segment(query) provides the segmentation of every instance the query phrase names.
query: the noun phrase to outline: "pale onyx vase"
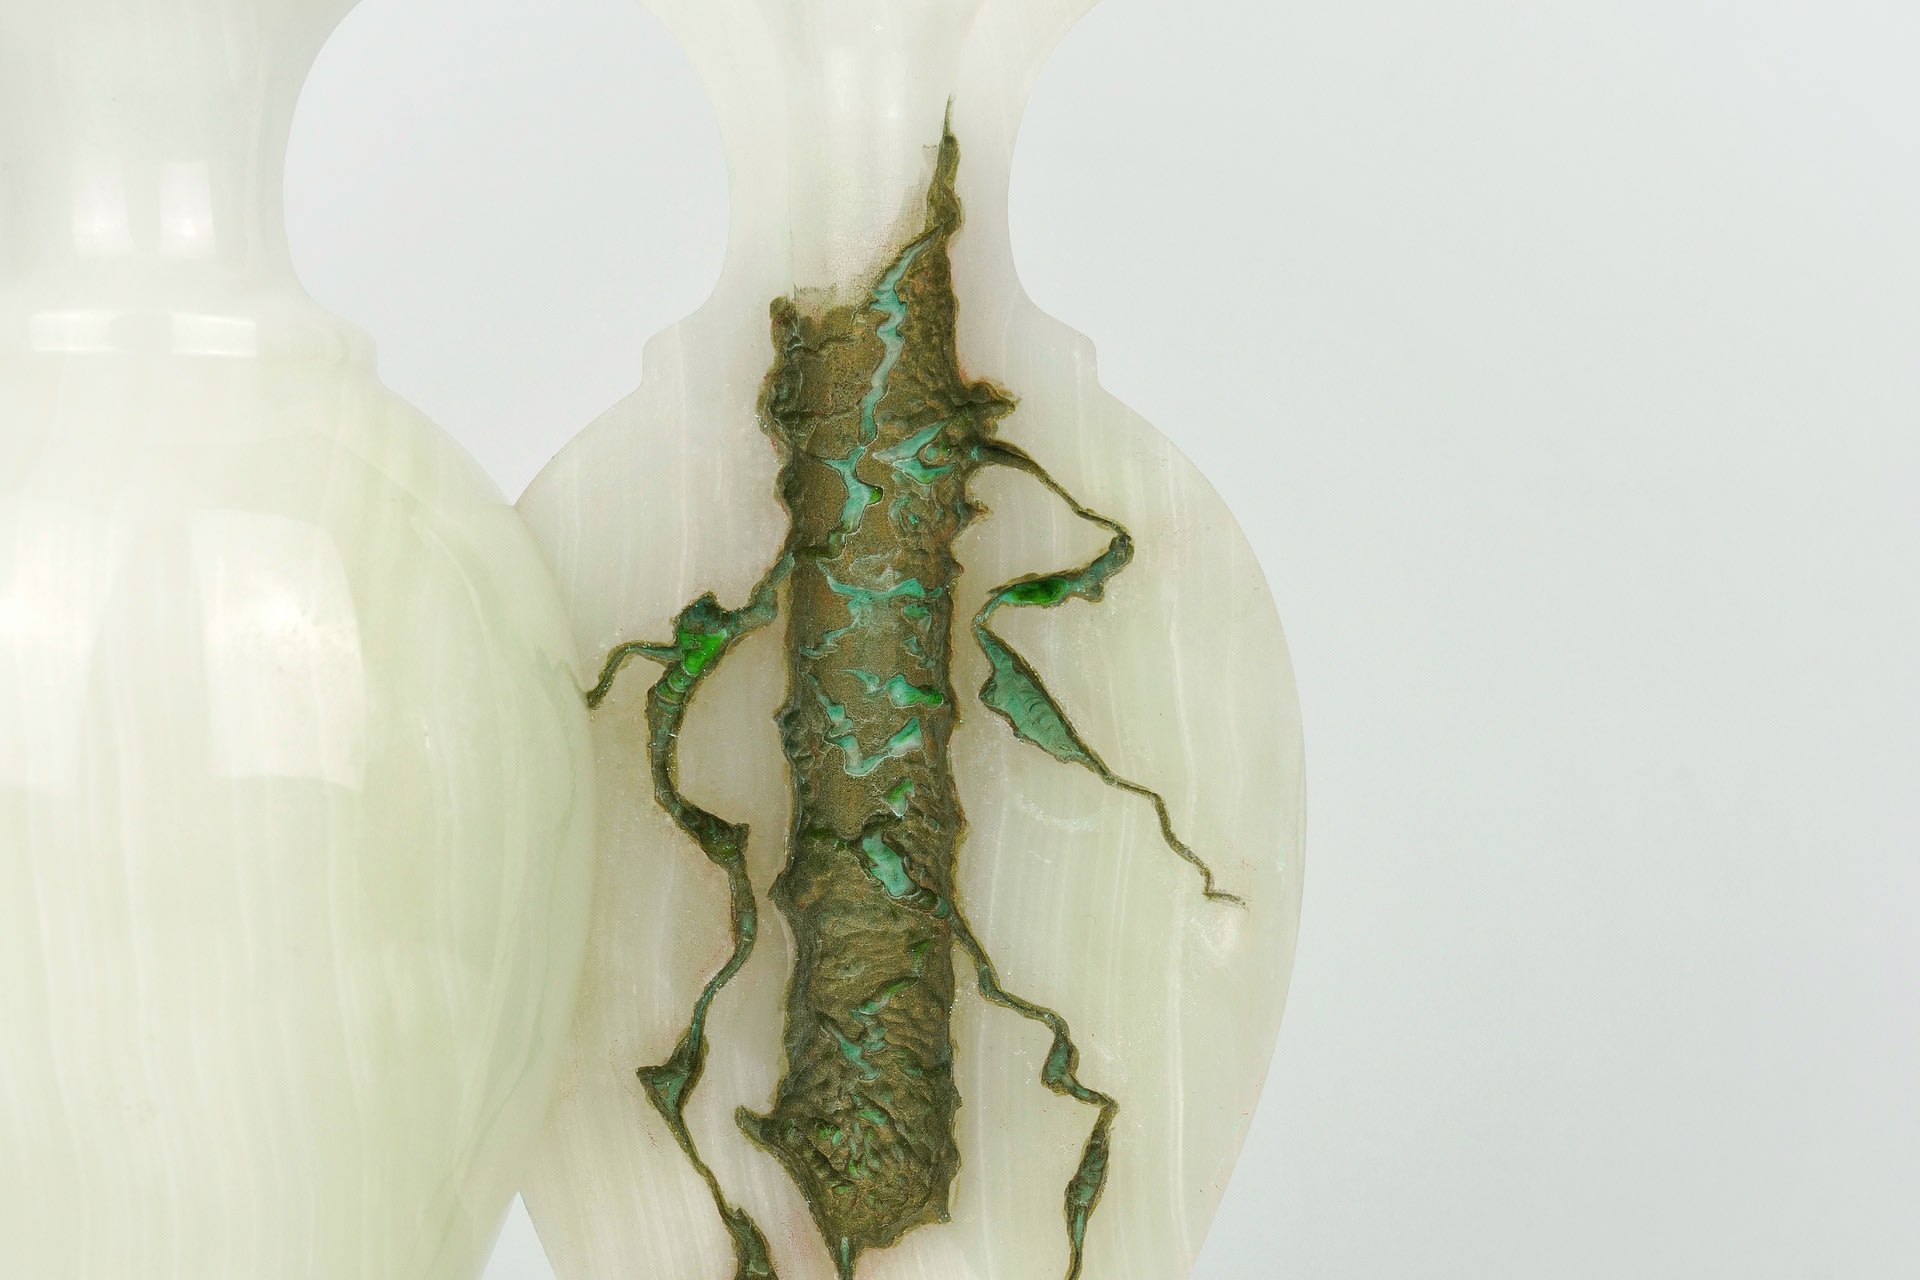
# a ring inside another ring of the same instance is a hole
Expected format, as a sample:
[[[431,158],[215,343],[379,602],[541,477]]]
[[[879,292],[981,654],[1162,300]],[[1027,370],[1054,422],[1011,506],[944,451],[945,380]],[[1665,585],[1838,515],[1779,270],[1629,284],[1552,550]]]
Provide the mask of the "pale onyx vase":
[[[1278,1030],[1295,939],[1302,871],[1302,767],[1296,702],[1282,630],[1256,557],[1214,491],[1158,432],[1099,389],[1091,345],[1026,300],[1012,265],[1005,200],[1019,113],[1046,54],[1091,0],[648,0],[706,77],[732,162],[731,235],[724,273],[709,303],[647,346],[643,386],[565,449],[520,503],[559,577],[585,661],[628,656],[595,714],[602,839],[586,979],[554,1109],[523,1192],[560,1280],[872,1277],[947,1280],[1085,1275],[1117,1280],[1176,1280],[1190,1270],[1247,1132]],[[1215,877],[1219,898],[1165,837],[1147,790],[1164,796],[1171,827]],[[689,1028],[705,987],[704,1064]],[[942,520],[965,526],[955,541],[928,543]],[[1053,1011],[1069,1039],[1010,997]],[[986,637],[971,624],[995,600]]]
[[[592,773],[573,642],[552,580],[519,518],[455,444],[379,385],[365,338],[313,307],[293,276],[281,227],[282,159],[305,70],[349,0],[0,0],[0,1276],[37,1280],[463,1280],[479,1272],[542,1118],[581,967],[592,869]]]

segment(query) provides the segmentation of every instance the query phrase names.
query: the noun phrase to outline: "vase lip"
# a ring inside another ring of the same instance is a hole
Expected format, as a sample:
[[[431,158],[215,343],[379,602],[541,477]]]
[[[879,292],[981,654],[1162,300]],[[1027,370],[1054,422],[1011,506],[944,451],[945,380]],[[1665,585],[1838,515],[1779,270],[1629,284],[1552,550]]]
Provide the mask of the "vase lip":
[[[229,32],[245,24],[267,30],[274,21],[307,23],[319,18],[337,21],[358,4],[360,0],[57,0],[56,4],[37,0],[13,0],[0,13],[0,21],[11,27],[26,21],[97,29],[100,22],[110,22],[129,30],[145,25],[164,28],[215,27]]]
[[[1098,5],[1101,0],[637,0],[644,7],[690,45],[737,41],[750,35],[742,27],[757,26],[764,35],[800,35],[812,42],[946,25],[955,32],[955,44],[965,44],[977,30],[992,29],[997,35],[1023,30],[1030,39],[1016,40],[1002,51],[1015,58],[1047,55],[1058,36]]]
[[[32,73],[41,84],[63,82],[81,91],[123,86],[165,87],[198,97],[222,91],[267,92],[290,81],[296,90],[330,34],[359,0],[7,0],[0,4],[0,74]]]
[[[785,127],[801,131],[844,126],[855,131],[887,99],[916,98],[959,104],[962,117],[977,116],[978,108],[1015,121],[1028,89],[1058,41],[1100,0],[639,0],[676,38],[693,60],[729,134]]]
[[[296,102],[314,58],[356,0],[0,0],[0,165],[10,180],[0,186],[0,289],[35,314],[47,309],[244,314],[265,294],[293,297],[301,292],[287,251],[282,198],[286,153]],[[115,320],[114,332],[141,328]]]
[[[638,0],[681,45],[697,69],[714,107],[729,159],[731,229],[720,291],[772,282],[801,289],[846,287],[899,249],[898,240],[922,219],[926,186],[945,123],[950,123],[962,150],[960,182],[970,228],[961,238],[1010,260],[1005,197],[1021,109],[1043,62],[1062,36],[1099,0]]]
[[[883,33],[946,28],[955,30],[959,39],[963,39],[968,25],[991,0],[749,0],[750,7],[775,28],[801,38],[826,41]]]

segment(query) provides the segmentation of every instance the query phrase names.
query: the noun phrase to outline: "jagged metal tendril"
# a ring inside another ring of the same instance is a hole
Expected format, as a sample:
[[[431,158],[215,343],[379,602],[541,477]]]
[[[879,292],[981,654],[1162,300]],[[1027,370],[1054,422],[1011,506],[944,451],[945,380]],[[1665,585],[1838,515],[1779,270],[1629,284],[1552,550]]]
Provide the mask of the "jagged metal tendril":
[[[753,949],[758,912],[743,861],[747,827],[726,822],[684,799],[674,781],[676,739],[692,694],[741,637],[770,623],[777,613],[777,591],[792,567],[793,551],[786,551],[740,610],[725,611],[707,594],[678,615],[673,645],[634,643],[613,650],[587,705],[598,708],[627,659],[640,655],[668,667],[648,695],[649,744],[656,800],[728,875],[733,905],[734,953],[701,991],[687,1030],[666,1063],[639,1072],[649,1098],[708,1187],[735,1246],[738,1280],[774,1280],[766,1240],[746,1213],[730,1204],[685,1127],[684,1106],[703,1070],[706,1051],[704,1023],[712,1001],[747,961]],[[992,591],[973,621],[974,633],[992,671],[979,693],[982,703],[1007,722],[1015,735],[1063,762],[1081,764],[1113,787],[1147,798],[1156,810],[1165,843],[1199,872],[1207,899],[1244,905],[1240,897],[1217,890],[1210,866],[1178,837],[1161,795],[1114,772],[1080,735],[1031,665],[990,629],[990,620],[999,607],[1054,606],[1076,597],[1099,603],[1109,580],[1128,566],[1134,553],[1131,536],[1121,524],[1082,505],[1031,457],[1009,443],[993,442],[975,450],[976,464],[1003,466],[1029,475],[1065,502],[1075,515],[1114,535],[1102,555],[1073,571],[1022,576]],[[897,899],[942,921],[973,963],[982,998],[1046,1027],[1054,1038],[1042,1071],[1043,1086],[1100,1111],[1063,1198],[1071,1254],[1065,1280],[1079,1280],[1084,1266],[1085,1231],[1104,1190],[1118,1101],[1078,1080],[1079,1051],[1061,1014],[1005,990],[991,958],[956,904],[913,881],[880,833],[868,833],[860,844],[871,874]],[[851,1257],[838,1270],[851,1275]]]
[[[859,844],[869,873],[891,897],[944,923],[974,964],[977,986],[983,999],[1046,1027],[1054,1037],[1042,1070],[1041,1083],[1054,1093],[1098,1108],[1099,1113],[1063,1199],[1071,1254],[1065,1280],[1079,1280],[1083,1269],[1085,1229],[1104,1189],[1111,1149],[1111,1128],[1119,1108],[1115,1098],[1084,1085],[1077,1077],[1079,1053],[1066,1020],[1054,1011],[1007,991],[1001,984],[995,965],[958,906],[953,901],[918,883],[905,871],[902,857],[886,843],[883,832],[867,834]]]
[[[715,1174],[701,1156],[685,1121],[684,1108],[703,1073],[707,1052],[705,1024],[712,1002],[751,957],[757,935],[757,905],[744,860],[749,827],[722,819],[684,797],[677,786],[677,740],[692,695],[742,637],[767,625],[776,616],[778,588],[791,568],[792,556],[784,553],[740,610],[723,610],[710,592],[678,614],[672,644],[632,643],[616,647],[609,655],[598,684],[585,696],[589,709],[597,709],[610,692],[623,665],[636,655],[661,664],[667,669],[648,691],[646,709],[653,790],[657,802],[728,878],[733,950],[722,968],[708,980],[695,1003],[689,1023],[666,1062],[637,1071],[646,1095],[709,1190],[734,1246],[737,1280],[777,1280],[766,1239],[748,1214],[729,1202]]]
[[[1217,890],[1210,866],[1177,835],[1165,800],[1159,793],[1115,773],[1083,739],[1029,663],[992,631],[989,622],[1001,606],[1055,606],[1075,596],[1099,603],[1109,580],[1128,566],[1135,552],[1132,537],[1121,524],[1082,505],[1027,453],[1001,441],[981,446],[975,455],[981,464],[1004,466],[1030,475],[1062,500],[1080,518],[1113,534],[1109,547],[1093,561],[1073,571],[1023,576],[992,591],[972,622],[975,637],[992,670],[979,695],[984,705],[1005,720],[1019,739],[1032,743],[1062,762],[1083,765],[1110,786],[1145,798],[1154,806],[1165,844],[1200,873],[1207,899],[1245,906],[1241,897]]]

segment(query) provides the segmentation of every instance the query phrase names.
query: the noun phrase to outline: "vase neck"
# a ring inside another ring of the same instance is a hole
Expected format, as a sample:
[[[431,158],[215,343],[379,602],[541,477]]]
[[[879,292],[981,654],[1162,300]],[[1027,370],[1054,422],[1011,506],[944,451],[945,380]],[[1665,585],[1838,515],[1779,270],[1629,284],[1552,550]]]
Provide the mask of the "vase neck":
[[[794,276],[801,285],[834,283],[859,277],[923,216],[919,207],[956,78],[965,38],[983,0],[760,0],[782,58],[787,200]]]
[[[959,182],[967,219],[966,241],[1006,257],[1006,185],[1019,113],[1047,51],[1096,0],[643,0],[687,49],[708,88],[728,149],[732,182],[732,232],[722,289],[855,287],[884,265],[924,223],[927,185],[949,113],[961,153]]]
[[[287,248],[282,195],[286,151],[296,99],[312,60],[351,0],[63,0],[6,5],[0,13],[0,292],[30,305],[209,310],[243,309],[251,298],[300,293]]]

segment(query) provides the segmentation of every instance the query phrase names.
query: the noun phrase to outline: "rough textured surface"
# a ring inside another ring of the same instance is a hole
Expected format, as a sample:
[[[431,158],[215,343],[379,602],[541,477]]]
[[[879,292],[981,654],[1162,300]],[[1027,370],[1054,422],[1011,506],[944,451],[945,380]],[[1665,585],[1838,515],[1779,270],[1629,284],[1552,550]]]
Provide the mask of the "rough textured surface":
[[[765,1238],[727,1198],[685,1125],[685,1106],[705,1061],[704,1026],[713,1000],[751,956],[759,916],[743,861],[746,830],[700,809],[677,790],[675,742],[695,693],[741,636],[769,622],[786,587],[789,699],[777,717],[795,796],[787,863],[772,892],[798,944],[786,1015],[786,1071],[770,1114],[740,1111],[740,1126],[793,1174],[843,1278],[867,1249],[892,1245],[912,1227],[947,1220],[947,1192],[960,1158],[951,1133],[956,1106],[950,1033],[955,942],[972,962],[982,997],[1044,1025],[1054,1036],[1041,1083],[1099,1111],[1064,1200],[1072,1277],[1080,1273],[1086,1227],[1104,1188],[1116,1102],[1077,1079],[1078,1050],[1063,1016],[1006,991],[954,896],[954,860],[963,827],[948,750],[958,703],[951,680],[956,538],[976,513],[968,488],[981,469],[999,464],[1029,475],[1113,540],[1081,569],[1025,576],[992,592],[972,626],[991,673],[979,696],[1023,740],[1153,803],[1168,845],[1198,870],[1210,900],[1245,905],[1213,887],[1212,870],[1176,836],[1163,798],[1114,774],[1077,732],[1040,677],[988,624],[1002,606],[1054,606],[1074,596],[1096,602],[1135,553],[1124,527],[1079,505],[1031,458],[993,435],[1014,402],[987,382],[968,382],[958,365],[949,245],[960,224],[957,139],[947,130],[939,145],[923,229],[852,302],[811,315],[787,298],[772,305],[775,360],[762,401],[763,420],[785,459],[779,488],[792,523],[782,552],[742,609],[725,611],[709,593],[681,612],[672,644],[618,646],[588,702],[599,707],[630,656],[646,656],[668,668],[647,697],[655,799],[730,878],[734,952],[696,1000],[692,1020],[668,1062],[638,1072],[650,1099],[712,1191],[743,1277],[769,1273]]]
[[[947,1187],[960,1160],[951,1129],[957,1106],[948,1023],[954,983],[951,933],[942,921],[900,899],[913,887],[949,900],[960,821],[948,751],[956,701],[948,669],[956,563],[950,546],[967,517],[966,469],[922,460],[961,452],[1011,405],[960,377],[953,356],[946,244],[958,221],[949,165],[927,227],[859,298],[814,317],[790,303],[774,306],[775,365],[766,390],[766,416],[789,458],[781,490],[793,524],[787,644],[789,695],[778,721],[792,776],[794,812],[788,861],[772,892],[799,945],[786,1011],[786,1070],[769,1114],[741,1117],[750,1136],[777,1156],[798,1182],[830,1251],[845,1271],[866,1248],[893,1244],[906,1229],[946,1218]]]
[[[608,829],[590,970],[568,1075],[525,1195],[562,1280],[633,1274],[831,1276],[862,1243],[861,1277],[1063,1275],[1083,1230],[1089,1274],[1172,1278],[1190,1266],[1258,1092],[1282,1002],[1299,889],[1299,742],[1284,647],[1259,570],[1213,493],[1153,431],[1097,390],[1085,344],[1020,304],[998,222],[1010,123],[983,90],[997,73],[1013,75],[1072,6],[948,5],[986,39],[953,115],[969,159],[958,180],[972,220],[951,242],[956,353],[915,373],[912,306],[871,434],[862,405],[888,352],[887,280],[926,230],[949,67],[931,69],[905,110],[819,124],[892,133],[868,182],[842,182],[822,241],[807,144],[780,162],[798,211],[783,228],[780,199],[751,161],[783,151],[738,110],[770,82],[744,13],[670,7],[683,36],[713,39],[707,69],[737,157],[735,251],[713,302],[648,348],[648,383],[558,458],[521,504],[562,577],[587,652],[639,644],[669,669],[643,700],[643,679],[616,679],[596,719]],[[937,1021],[902,1018],[873,1043],[858,1011],[882,994],[945,997],[913,947],[930,939],[944,977],[961,951],[947,1036],[953,1098],[858,1113],[891,1072],[868,1076],[897,1029],[916,1069],[941,1060]],[[923,486],[958,530],[953,567],[854,544]],[[834,1184],[863,1185],[832,1139],[855,1126],[920,1176],[894,1198],[833,1209]],[[962,625],[945,678],[920,667],[904,624]],[[1167,848],[1173,832],[1210,865],[1245,908],[1206,900],[1207,881]],[[671,804],[658,804],[662,693],[687,700],[672,716]],[[936,739],[967,831],[957,859],[941,802]],[[740,887],[775,895],[794,927],[766,929]],[[785,637],[757,611],[786,584],[793,599]],[[969,441],[914,438],[956,417],[982,429]],[[894,284],[911,295],[931,262],[914,254]],[[796,298],[775,320],[781,348],[768,349],[767,298]],[[817,565],[796,553],[832,542],[849,530]],[[856,963],[831,961],[835,931]]]

